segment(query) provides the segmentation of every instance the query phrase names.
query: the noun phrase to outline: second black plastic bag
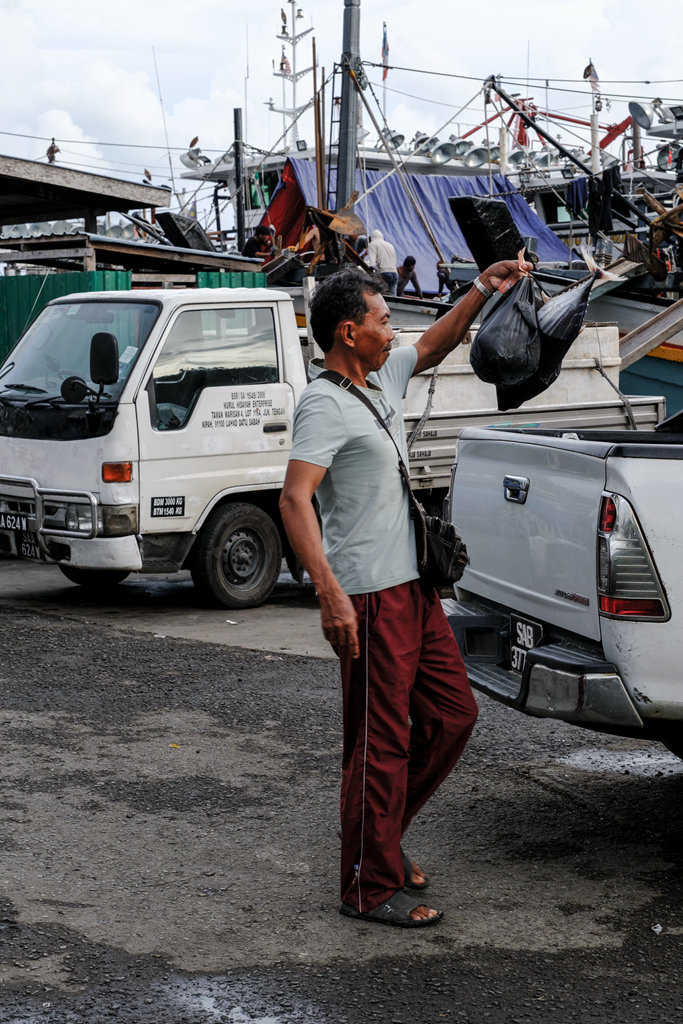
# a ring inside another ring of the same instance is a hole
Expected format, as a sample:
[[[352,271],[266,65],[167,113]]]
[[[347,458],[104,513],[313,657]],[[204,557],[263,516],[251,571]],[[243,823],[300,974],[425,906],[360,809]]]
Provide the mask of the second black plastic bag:
[[[477,376],[483,381],[505,387],[513,386],[529,378],[537,368],[541,349],[541,338],[537,317],[537,291],[532,277],[521,277],[503,296],[477,332],[471,347],[470,362]]]
[[[514,409],[549,388],[559,376],[563,360],[581,330],[592,286],[600,272],[596,272],[551,297],[539,308],[537,320],[541,333],[541,349],[537,367],[531,375],[514,385],[497,382],[497,398],[499,410]]]

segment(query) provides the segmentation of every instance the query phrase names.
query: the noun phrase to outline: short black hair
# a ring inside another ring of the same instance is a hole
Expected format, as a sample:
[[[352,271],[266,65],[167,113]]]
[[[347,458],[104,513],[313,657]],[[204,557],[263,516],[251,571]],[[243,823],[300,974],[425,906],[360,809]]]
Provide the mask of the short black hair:
[[[415,256],[409,255],[405,257],[404,261],[404,265],[406,265],[415,266],[416,262]]]
[[[260,224],[256,226],[255,231],[254,230],[255,235],[263,235],[263,236],[271,234],[269,227],[264,224]]]
[[[325,353],[329,352],[333,345],[336,328],[341,321],[348,320],[361,324],[368,310],[365,295],[385,294],[386,286],[383,279],[372,276],[357,269],[345,269],[332,274],[317,285],[310,302],[309,317],[312,332],[316,342]]]

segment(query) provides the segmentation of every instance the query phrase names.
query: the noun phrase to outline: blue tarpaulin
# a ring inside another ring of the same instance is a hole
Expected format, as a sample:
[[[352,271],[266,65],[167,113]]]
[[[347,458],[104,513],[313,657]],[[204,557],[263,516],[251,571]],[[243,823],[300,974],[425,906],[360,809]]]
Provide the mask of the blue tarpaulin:
[[[487,176],[407,175],[407,179],[447,262],[454,256],[459,259],[473,260],[447,200],[452,196],[492,196],[504,199],[521,236],[534,236],[537,240],[536,250],[541,261],[567,261],[568,249],[537,216],[520,193],[505,176],[499,175]],[[437,288],[436,264],[438,256],[396,172],[386,177],[386,172],[370,171],[361,172],[356,170],[356,187],[361,195],[353,210],[366,225],[368,233],[378,228],[394,246],[399,264],[408,255],[415,255],[417,275],[423,289],[435,292]],[[316,171],[314,161],[290,159],[293,175],[283,175],[283,181],[289,178],[290,200],[301,210],[301,199],[305,205],[317,206]],[[283,214],[283,195],[278,196],[281,184],[274,195],[270,210]],[[296,203],[291,191],[294,180],[301,194]],[[276,229],[283,227],[276,222]]]

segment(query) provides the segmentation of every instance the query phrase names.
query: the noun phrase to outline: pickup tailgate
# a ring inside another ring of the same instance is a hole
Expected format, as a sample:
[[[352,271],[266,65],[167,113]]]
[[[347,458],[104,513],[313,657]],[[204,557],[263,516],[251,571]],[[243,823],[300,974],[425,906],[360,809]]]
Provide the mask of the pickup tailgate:
[[[611,444],[470,428],[461,433],[451,499],[451,516],[467,545],[470,563],[459,587],[521,613],[596,640],[600,638],[596,572],[598,515],[605,483],[606,459]]]

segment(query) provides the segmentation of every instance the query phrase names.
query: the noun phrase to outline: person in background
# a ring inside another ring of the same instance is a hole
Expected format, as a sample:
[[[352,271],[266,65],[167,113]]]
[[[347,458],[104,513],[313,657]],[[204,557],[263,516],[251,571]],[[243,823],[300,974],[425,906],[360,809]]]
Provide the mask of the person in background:
[[[462,300],[426,329],[416,344],[393,348],[394,335],[381,279],[356,270],[341,270],[319,282],[310,301],[309,322],[314,338],[324,353],[324,370],[337,372],[338,382],[318,376],[306,386],[295,410],[292,448],[280,502],[281,517],[293,550],[309,574],[320,601],[322,630],[339,658],[342,683],[343,725],[341,815],[341,914],[350,918],[408,928],[435,925],[443,915],[420,897],[430,880],[400,845],[408,825],[456,764],[475,723],[477,709],[458,648],[435,589],[420,583],[408,494],[400,473],[394,440],[408,463],[402,400],[411,377],[439,364],[462,340],[487,299],[500,287],[518,280],[524,272],[516,260],[498,262],[481,273]],[[359,388],[385,421],[386,431],[348,386]],[[316,493],[322,521],[322,535],[312,498]]]
[[[437,270],[438,290],[435,297],[440,298],[444,289],[449,293],[454,286],[454,283],[450,277],[449,271],[441,261],[437,261],[436,268]]]
[[[246,241],[242,254],[251,258],[268,255],[271,251],[273,246],[273,238],[268,226],[264,224],[256,225],[253,236]]]
[[[415,270],[416,261],[414,256],[409,255],[405,257],[402,265],[397,268],[398,279],[396,295],[400,296],[403,295],[405,287],[410,283],[414,287],[415,295],[419,298],[423,298],[423,294]]]
[[[365,258],[365,263],[379,274],[387,284],[387,294],[396,296],[398,278],[396,252],[393,245],[384,239],[383,233],[379,230],[375,230],[371,234]]]

